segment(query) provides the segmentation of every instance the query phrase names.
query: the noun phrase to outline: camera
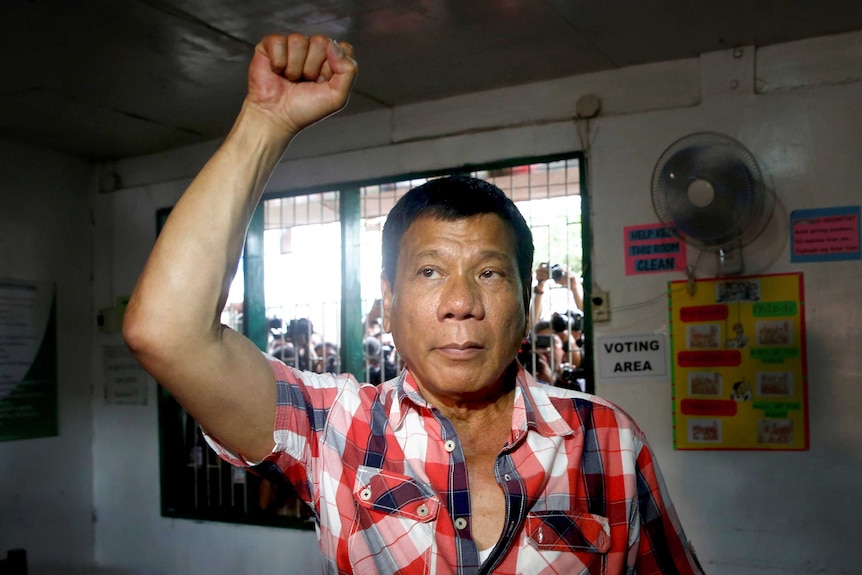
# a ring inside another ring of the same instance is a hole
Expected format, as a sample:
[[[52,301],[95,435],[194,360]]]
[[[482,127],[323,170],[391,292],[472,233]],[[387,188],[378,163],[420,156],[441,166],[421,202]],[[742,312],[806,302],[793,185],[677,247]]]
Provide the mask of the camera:
[[[555,382],[555,386],[581,391],[585,391],[585,382],[583,372],[569,364],[563,364]]]
[[[569,364],[564,364],[561,368],[560,372],[558,376],[558,381],[562,383],[574,383],[576,379],[577,375],[577,371],[575,367]]]
[[[565,266],[561,264],[553,264],[550,269],[551,276],[554,281],[559,283],[563,279],[566,277],[567,273]]]
[[[558,313],[554,313],[551,320],[551,327],[556,333],[573,332],[579,332],[583,331],[583,316],[579,311],[569,310],[562,314]]]
[[[517,357],[518,361],[524,366],[527,371],[534,375],[534,364],[537,368],[540,360],[538,354],[551,348],[553,344],[552,340],[552,336],[545,334],[535,336],[535,344],[534,346],[532,334],[524,338],[518,352]]]
[[[553,345],[552,336],[547,334],[541,334],[537,335],[529,334],[523,340],[519,352],[519,356],[523,353],[532,353],[534,349],[538,351],[550,349]],[[535,338],[535,345],[533,342],[533,338]]]

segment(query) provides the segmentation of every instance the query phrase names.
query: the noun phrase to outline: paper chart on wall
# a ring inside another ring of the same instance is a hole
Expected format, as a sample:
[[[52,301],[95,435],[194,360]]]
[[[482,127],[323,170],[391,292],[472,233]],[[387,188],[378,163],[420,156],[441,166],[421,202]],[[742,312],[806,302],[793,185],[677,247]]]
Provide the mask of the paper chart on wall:
[[[57,394],[57,350],[55,285],[45,282],[26,282],[8,279],[0,279],[0,441],[58,435]]]
[[[809,445],[803,282],[802,274],[768,275],[697,280],[692,294],[687,281],[669,282],[674,423],[674,444],[677,449],[805,450]]]

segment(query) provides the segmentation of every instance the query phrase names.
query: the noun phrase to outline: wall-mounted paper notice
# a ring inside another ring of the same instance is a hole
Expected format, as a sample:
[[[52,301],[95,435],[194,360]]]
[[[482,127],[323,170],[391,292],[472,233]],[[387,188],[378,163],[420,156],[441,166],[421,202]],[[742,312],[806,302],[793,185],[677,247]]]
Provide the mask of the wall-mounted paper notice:
[[[105,382],[105,403],[113,405],[146,405],[148,396],[149,376],[140,366],[131,354],[125,345],[105,345],[103,349],[103,359]]]
[[[687,255],[685,243],[673,234],[672,230],[663,224],[658,223],[624,227],[624,237],[626,272],[627,276],[648,273],[673,272],[685,271],[687,264]]]
[[[812,262],[862,259],[862,250],[860,250],[860,206],[850,206],[804,210],[794,210],[790,216],[791,244],[791,262]]]
[[[0,441],[53,436],[58,434],[56,298],[54,284],[49,282],[30,282],[8,279],[0,279]]]

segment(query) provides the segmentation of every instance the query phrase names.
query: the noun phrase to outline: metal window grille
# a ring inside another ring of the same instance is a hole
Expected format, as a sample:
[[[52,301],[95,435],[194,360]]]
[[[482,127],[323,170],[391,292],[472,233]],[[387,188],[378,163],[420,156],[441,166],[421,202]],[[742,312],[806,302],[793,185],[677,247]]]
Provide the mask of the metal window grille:
[[[484,179],[496,185],[514,202],[524,216],[534,236],[535,261],[562,265],[580,277],[583,272],[580,164],[578,158],[550,161],[472,171],[470,175]],[[374,302],[381,297],[379,290],[379,275],[382,265],[380,251],[383,222],[396,201],[412,188],[425,182],[425,177],[362,187],[361,192],[363,243],[369,247],[362,254],[373,254],[367,263],[363,258],[364,275],[363,280],[363,309],[374,310]],[[364,343],[366,380],[375,383],[388,379],[385,375],[387,368],[393,375],[401,368],[400,359],[391,337],[383,331],[379,324],[366,321],[366,339]],[[574,312],[576,307],[568,287],[551,282],[540,317],[547,318],[556,313]],[[568,365],[576,364],[577,345],[583,343],[581,332],[569,329],[559,337],[565,337],[567,342],[564,361]],[[535,362],[526,367],[535,371]],[[556,368],[552,360],[550,369]]]
[[[264,271],[266,314],[270,330],[267,351],[294,366],[319,372],[340,372],[343,363],[339,347],[341,339],[341,227],[338,191],[264,199]],[[310,514],[289,486],[276,486],[224,463],[206,446],[197,423],[162,389],[159,408],[162,452],[162,513],[170,516],[312,529]],[[578,274],[583,273],[580,164],[577,158],[540,162],[478,170],[470,173],[498,185],[517,205],[533,231],[537,262],[561,263]],[[365,381],[379,381],[394,376],[401,367],[397,351],[372,310],[380,297],[381,239],[383,223],[392,206],[405,192],[428,179],[414,178],[360,187],[360,279],[363,316],[363,360]],[[241,265],[222,315],[223,322],[238,330],[242,330],[244,283]],[[563,286],[551,286],[547,312],[567,310],[571,303]]]

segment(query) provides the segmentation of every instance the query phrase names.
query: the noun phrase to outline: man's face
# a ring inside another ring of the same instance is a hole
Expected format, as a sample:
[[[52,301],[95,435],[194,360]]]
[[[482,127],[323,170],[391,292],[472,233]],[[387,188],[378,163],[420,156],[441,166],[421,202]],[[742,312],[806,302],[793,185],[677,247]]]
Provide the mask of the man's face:
[[[514,231],[495,214],[483,214],[467,219],[447,221],[424,217],[415,221],[402,237],[394,287],[383,279],[384,329],[392,332],[396,347],[427,400],[451,404],[464,400],[481,399],[502,386],[505,371],[514,359],[525,332],[526,317],[517,263]]]

